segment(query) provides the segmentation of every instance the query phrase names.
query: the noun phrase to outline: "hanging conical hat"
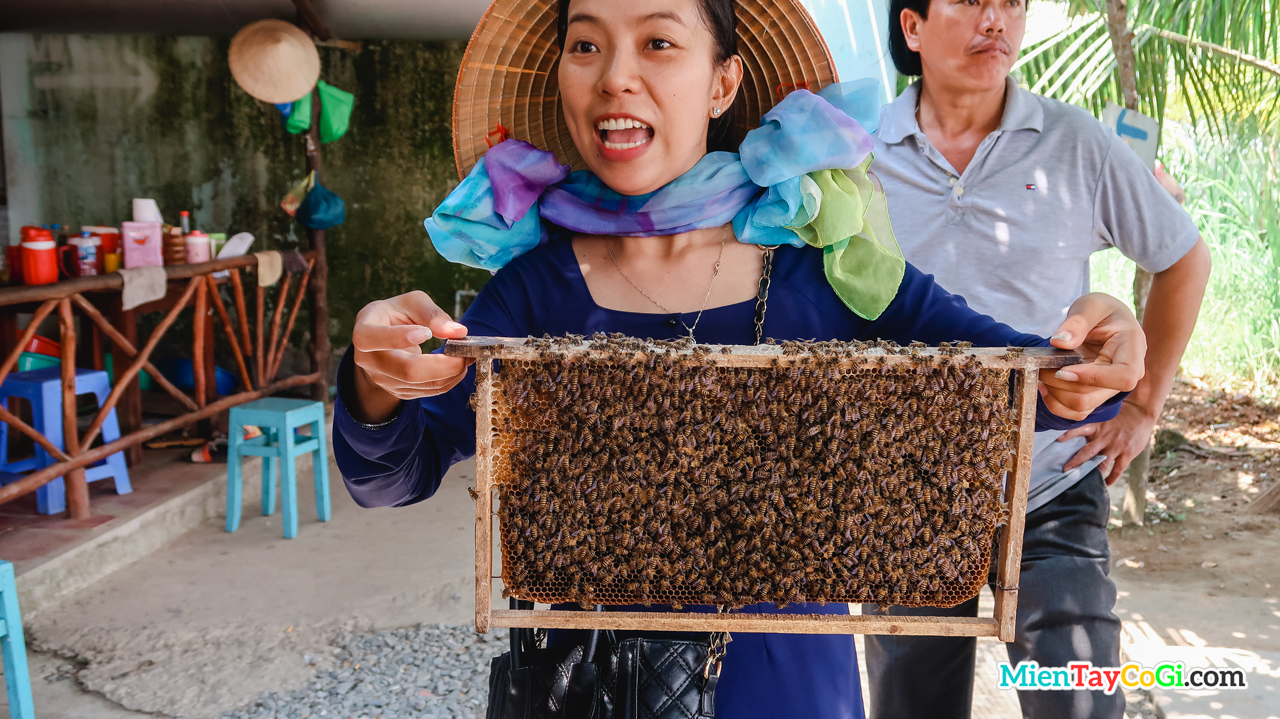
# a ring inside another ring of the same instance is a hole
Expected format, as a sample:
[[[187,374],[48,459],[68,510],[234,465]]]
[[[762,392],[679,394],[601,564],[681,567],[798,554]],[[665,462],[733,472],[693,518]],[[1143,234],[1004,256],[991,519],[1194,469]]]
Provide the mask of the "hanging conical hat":
[[[489,147],[502,139],[515,138],[554,153],[559,160],[575,169],[585,169],[560,110],[555,67],[560,53],[556,37],[557,0],[494,0],[472,35],[462,62],[454,94],[453,136],[456,162],[460,177],[464,177]],[[738,51],[744,63],[739,135],[744,134],[791,89],[806,88],[814,92],[838,80],[828,49],[807,12],[796,0],[736,0]]]
[[[296,101],[311,91],[319,78],[320,68],[319,55],[312,40],[301,29],[286,21],[269,19],[256,22],[241,29],[232,40],[228,52],[228,60],[233,77],[248,94],[262,101],[279,104]]]

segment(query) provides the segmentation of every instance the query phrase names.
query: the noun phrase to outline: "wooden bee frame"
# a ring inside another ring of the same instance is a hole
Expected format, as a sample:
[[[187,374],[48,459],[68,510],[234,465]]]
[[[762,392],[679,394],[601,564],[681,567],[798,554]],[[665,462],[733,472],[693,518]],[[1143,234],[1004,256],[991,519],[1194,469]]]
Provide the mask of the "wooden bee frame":
[[[754,613],[592,612],[492,609],[493,556],[495,434],[492,422],[496,374],[493,360],[537,360],[545,350],[528,345],[525,338],[474,337],[447,342],[446,355],[476,359],[476,576],[475,617],[477,633],[487,633],[490,627],[636,630],[659,631],[728,631],[772,633],[863,634],[963,636],[993,636],[1005,642],[1014,640],[1018,586],[1037,406],[1038,370],[1082,363],[1080,354],[1047,348],[914,349],[910,355],[904,350],[867,349],[840,359],[842,366],[871,361],[879,366],[912,363],[921,358],[957,354],[982,369],[1004,370],[1012,372],[1016,439],[1003,489],[1003,501],[1009,512],[1008,523],[997,529],[995,609],[992,617],[758,614]],[[807,356],[786,353],[781,345],[727,346],[710,345],[696,355],[689,349],[677,350],[703,364],[730,367],[760,367],[804,361]],[[590,341],[556,347],[555,352],[602,359],[618,356],[615,350],[592,350]]]

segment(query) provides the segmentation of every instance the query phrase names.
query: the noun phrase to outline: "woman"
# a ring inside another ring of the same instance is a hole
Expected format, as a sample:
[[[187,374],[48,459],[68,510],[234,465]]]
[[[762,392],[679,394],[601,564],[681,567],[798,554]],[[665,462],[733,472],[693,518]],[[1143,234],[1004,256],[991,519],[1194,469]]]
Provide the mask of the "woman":
[[[884,339],[898,342],[968,340],[979,346],[1047,345],[1043,338],[1021,334],[971,310],[900,259],[866,169],[870,139],[855,121],[827,100],[800,90],[787,97],[741,145],[742,156],[712,152],[731,140],[729,113],[744,77],[743,60],[737,53],[732,0],[560,0],[557,29],[559,97],[569,135],[589,172],[571,175],[548,154],[512,140],[496,145],[428,222],[433,241],[444,256],[499,270],[459,324],[420,291],[372,303],[357,318],[352,349],[341,365],[334,450],[352,496],[363,506],[400,506],[431,497],[448,467],[474,454],[474,414],[466,406],[475,382],[465,360],[420,352],[417,345],[429,338],[619,332],[638,337],[671,338],[691,335],[703,343],[752,344],[762,335],[779,339]],[[849,636],[734,635],[715,699],[718,717],[861,717],[862,709],[853,639]],[[1116,393],[1130,390],[1140,377],[1145,346],[1140,327],[1121,303],[1104,295],[1087,295],[1076,302],[1052,344],[1083,351],[1093,362],[1041,376],[1040,425],[1061,427],[1114,414]],[[800,604],[779,611],[769,604],[749,608],[758,612],[845,613],[847,607]]]

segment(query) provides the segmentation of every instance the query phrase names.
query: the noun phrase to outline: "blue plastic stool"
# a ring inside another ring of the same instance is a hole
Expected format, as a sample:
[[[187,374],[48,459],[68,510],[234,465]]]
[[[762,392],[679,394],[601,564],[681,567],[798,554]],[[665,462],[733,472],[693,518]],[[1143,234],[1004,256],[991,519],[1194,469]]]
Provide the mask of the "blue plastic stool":
[[[0,401],[8,410],[10,397],[22,397],[32,405],[32,426],[57,447],[64,448],[63,433],[61,367],[9,373],[0,387]],[[37,443],[34,456],[14,462],[9,462],[9,424],[0,422],[0,486],[21,479],[21,473],[45,467],[55,463],[54,459]],[[116,452],[100,462],[85,469],[86,480],[90,482],[113,478],[118,495],[132,492],[124,452]],[[76,373],[76,394],[94,394],[100,407],[106,400],[111,390],[107,372],[77,368]],[[37,490],[38,511],[43,514],[57,514],[66,511],[65,482],[60,476]],[[101,429],[102,443],[109,443],[121,437],[116,412],[112,407]]]
[[[294,538],[297,533],[297,494],[294,458],[308,452],[312,453],[317,511],[320,521],[329,521],[331,515],[327,452],[324,425],[324,404],[317,401],[277,398],[267,398],[231,408],[229,423],[227,514],[226,531],[234,533],[240,524],[242,497],[241,456],[262,456],[262,515],[269,516],[275,511],[275,489],[276,461],[282,465],[283,473],[281,480],[284,533],[284,538]],[[242,437],[244,426],[259,426],[263,432],[261,436],[246,440]],[[311,437],[298,437],[293,430],[310,425]]]
[[[3,664],[11,719],[34,719],[34,715],[21,614],[19,608],[13,566],[8,562],[0,560],[0,653],[3,657]]]

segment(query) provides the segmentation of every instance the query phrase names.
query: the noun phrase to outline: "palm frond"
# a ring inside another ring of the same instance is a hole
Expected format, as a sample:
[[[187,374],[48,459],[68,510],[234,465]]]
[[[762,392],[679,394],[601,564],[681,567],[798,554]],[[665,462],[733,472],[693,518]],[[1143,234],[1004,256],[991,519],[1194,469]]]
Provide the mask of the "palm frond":
[[[1280,133],[1280,0],[1131,0],[1130,23],[1132,28],[1140,111],[1161,118],[1166,108],[1169,92],[1174,92],[1193,117],[1220,135],[1239,125],[1264,134]],[[1034,91],[1084,106],[1099,114],[1108,101],[1123,104],[1101,0],[1071,0],[1067,3],[1032,3],[1030,12],[1053,16],[1042,25],[1054,29],[1041,35],[1029,34],[1023,55],[1015,69]]]

